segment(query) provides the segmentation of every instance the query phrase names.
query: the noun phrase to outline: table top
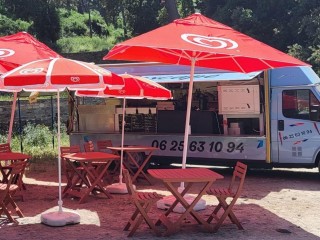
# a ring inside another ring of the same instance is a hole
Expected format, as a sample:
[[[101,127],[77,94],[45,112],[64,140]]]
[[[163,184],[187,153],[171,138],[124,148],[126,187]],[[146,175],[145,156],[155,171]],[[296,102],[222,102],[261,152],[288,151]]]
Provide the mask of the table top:
[[[30,156],[29,155],[18,152],[1,152],[0,154],[0,158],[1,162],[2,160],[6,161],[11,160],[22,160],[29,159],[32,157]]]
[[[166,182],[199,182],[210,181],[219,179],[223,179],[223,176],[211,170],[204,168],[189,168],[185,169],[179,168],[181,169],[149,169],[148,172],[151,176],[157,179],[160,179]]]
[[[64,158],[77,161],[97,161],[114,160],[119,159],[121,158],[117,155],[103,152],[77,152],[79,153],[63,154],[63,158]]]
[[[136,152],[151,151],[158,150],[158,148],[149,146],[140,146],[136,145],[138,146],[123,146],[123,148],[120,147],[122,146],[116,147],[107,147],[108,149],[117,151],[121,151],[122,148],[124,151],[131,152]]]

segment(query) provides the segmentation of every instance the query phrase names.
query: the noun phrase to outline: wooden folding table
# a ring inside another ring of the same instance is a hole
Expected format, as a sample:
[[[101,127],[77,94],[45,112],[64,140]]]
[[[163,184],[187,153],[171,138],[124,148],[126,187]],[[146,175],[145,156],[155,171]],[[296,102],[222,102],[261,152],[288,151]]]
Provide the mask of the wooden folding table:
[[[147,164],[155,150],[158,150],[158,148],[149,146],[124,146],[123,148],[119,147],[109,147],[107,148],[113,151],[120,155],[121,149],[128,155],[128,158],[131,162],[137,169],[136,173],[132,168],[131,169],[129,164],[124,162],[123,164],[127,167],[129,171],[132,175],[132,182],[135,182],[139,176],[143,177],[145,179],[152,185],[151,179],[149,177],[143,170],[146,164]],[[141,165],[138,164],[132,153],[143,153],[147,154]]]
[[[167,211],[161,216],[157,222],[159,224],[163,223],[167,229],[165,235],[169,235],[178,231],[187,215],[191,215],[199,224],[203,225],[204,230],[208,231],[212,231],[212,227],[195,211],[193,209],[196,204],[206,192],[209,187],[218,179],[222,179],[223,176],[215,172],[208,169],[202,168],[192,168],[184,169],[151,169],[147,172],[154,178],[162,180],[164,184],[167,188],[173,195],[176,199]],[[184,195],[189,191],[191,187],[195,183],[203,183],[202,187],[199,191],[197,195],[191,204],[190,204],[184,199]],[[174,222],[168,218],[169,214],[173,212],[173,210],[179,202],[187,210]],[[172,185],[175,183],[179,183],[184,181],[187,185],[181,193],[178,190],[177,186]]]
[[[78,153],[66,154],[62,156],[65,158],[67,163],[75,172],[87,187],[83,189],[75,188],[76,182],[75,182],[64,191],[65,195],[69,194],[80,198],[79,203],[83,203],[88,196],[91,192],[95,193],[97,191],[101,192],[107,196],[108,198],[112,198],[111,194],[107,191],[103,185],[103,177],[106,173],[109,167],[113,160],[118,160],[121,158],[117,155],[103,152],[80,152]],[[75,162],[81,166],[83,170],[82,172],[79,171],[77,166]],[[104,162],[106,164],[100,164]],[[84,170],[85,174],[82,174]]]

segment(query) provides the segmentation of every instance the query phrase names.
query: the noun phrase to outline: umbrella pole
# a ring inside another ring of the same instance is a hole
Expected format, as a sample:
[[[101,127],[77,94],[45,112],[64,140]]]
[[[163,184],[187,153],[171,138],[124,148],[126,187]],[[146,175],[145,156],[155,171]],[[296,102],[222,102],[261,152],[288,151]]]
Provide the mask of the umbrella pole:
[[[121,151],[120,164],[120,168],[119,181],[121,185],[124,182],[122,181],[123,177],[122,171],[123,169],[123,156],[124,138],[125,121],[125,116],[126,100],[124,96],[123,100],[122,115],[122,122],[121,139]]]
[[[61,157],[60,148],[61,144],[60,121],[60,94],[58,89],[57,94],[57,129],[57,136],[58,158],[58,170],[59,188],[58,211],[54,211],[41,214],[41,222],[44,224],[51,226],[63,226],[72,224],[76,224],[80,222],[80,215],[75,212],[69,211],[63,211],[62,205],[63,203],[62,199],[61,180]]]
[[[62,203],[63,205],[62,197],[61,180],[61,155],[60,150],[61,142],[60,121],[60,94],[58,90],[57,92],[57,129],[57,138],[58,156],[58,168],[59,186],[59,201],[58,199],[59,212],[62,212]]]
[[[193,85],[194,74],[195,64],[195,58],[192,58],[191,61],[190,77],[188,93],[187,105],[186,120],[185,124],[184,143],[183,151],[182,164],[182,168],[185,169],[186,167],[186,163],[188,148],[188,141],[190,125],[191,105],[192,101]],[[183,189],[184,187],[184,182],[182,182],[180,187]]]
[[[7,141],[7,143],[11,144],[12,132],[14,120],[14,117],[16,108],[17,96],[17,92],[14,92],[13,95],[13,102],[12,104],[11,115],[9,129]]]
[[[123,157],[124,153],[123,149],[124,145],[124,136],[125,122],[125,118],[126,100],[124,96],[123,100],[122,113],[122,118],[121,137],[121,143],[120,162],[120,168],[119,179],[119,183],[116,183],[109,185],[106,187],[107,189],[110,193],[127,194],[128,192],[127,188],[125,183],[123,183]],[[134,186],[133,186],[134,188],[136,187]]]
[[[190,77],[188,93],[187,106],[186,121],[185,126],[184,145],[183,149],[182,168],[185,169],[186,167],[186,163],[188,147],[189,128],[190,122],[191,109],[192,97],[193,87],[193,83],[195,64],[196,59],[192,57],[191,62]],[[161,209],[167,210],[168,206],[171,206],[176,200],[175,196],[169,195],[157,201],[157,207]],[[205,209],[206,201],[202,199],[200,199],[194,207],[194,210],[201,210]],[[185,208],[180,204],[178,204],[173,210],[174,212],[183,213],[185,212]],[[194,197],[188,194],[185,194],[184,197],[185,200],[190,203],[194,201]],[[184,182],[181,182],[181,184],[177,191],[181,192],[184,190]]]

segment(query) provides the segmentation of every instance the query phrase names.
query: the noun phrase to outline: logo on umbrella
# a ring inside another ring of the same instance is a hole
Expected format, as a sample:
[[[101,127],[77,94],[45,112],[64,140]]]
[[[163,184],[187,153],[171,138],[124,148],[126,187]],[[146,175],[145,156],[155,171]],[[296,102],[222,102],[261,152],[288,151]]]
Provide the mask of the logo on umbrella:
[[[74,82],[80,82],[80,77],[70,77],[71,81]]]
[[[203,36],[195,34],[182,34],[181,37],[183,40],[192,44],[208,48],[221,49],[221,48],[230,49],[234,49],[238,47],[238,43],[230,39],[217,37]]]
[[[10,49],[0,49],[0,58],[3,58],[11,56],[15,54],[15,51]]]
[[[40,73],[44,71],[44,68],[25,68],[27,69],[22,69],[19,73],[23,75],[34,74]]]

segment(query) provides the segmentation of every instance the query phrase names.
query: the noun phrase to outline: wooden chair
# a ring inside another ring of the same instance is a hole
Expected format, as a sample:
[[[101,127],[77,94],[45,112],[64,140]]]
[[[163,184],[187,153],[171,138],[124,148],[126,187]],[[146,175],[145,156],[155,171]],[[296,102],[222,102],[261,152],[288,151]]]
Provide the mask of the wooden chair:
[[[132,237],[134,233],[142,222],[142,220],[146,220],[145,221],[154,232],[159,236],[160,234],[159,230],[156,228],[155,223],[151,220],[147,214],[151,207],[155,202],[161,198],[161,196],[154,192],[137,192],[133,187],[131,178],[128,170],[124,168],[123,172],[124,180],[125,180],[128,192],[131,197],[132,201],[134,204],[136,209],[135,210],[125,227],[124,230],[127,231],[131,228],[131,230],[128,235],[128,237]]]
[[[219,229],[223,222],[226,218],[228,216],[232,223],[236,224],[239,230],[243,230],[243,228],[239,221],[232,210],[232,209],[240,195],[241,195],[247,170],[247,165],[244,164],[238,161],[234,169],[232,178],[230,184],[228,188],[212,188],[207,191],[207,194],[215,196],[218,199],[219,203],[215,208],[212,213],[207,220],[208,224],[215,218],[217,222],[213,230],[215,233]],[[221,208],[224,210],[223,214],[218,218],[218,213]],[[227,198],[232,198],[230,205],[226,201]]]
[[[108,147],[112,147],[113,145],[111,140],[98,140],[97,143],[97,147],[98,151],[106,151],[110,152],[110,149],[109,151]]]
[[[12,213],[12,211],[8,209],[9,205],[10,204],[19,217],[24,217],[23,213],[21,211],[15,202],[13,198],[14,194],[19,190],[19,181],[18,184],[13,184],[15,177],[23,172],[26,166],[26,162],[24,161],[17,161],[11,164],[12,168],[9,178],[8,183],[1,183],[0,186],[0,214],[1,216],[4,212],[10,222],[17,223],[17,221],[13,218]]]
[[[9,143],[3,143],[5,144],[0,144],[0,153],[3,152],[11,152],[11,148]]]

